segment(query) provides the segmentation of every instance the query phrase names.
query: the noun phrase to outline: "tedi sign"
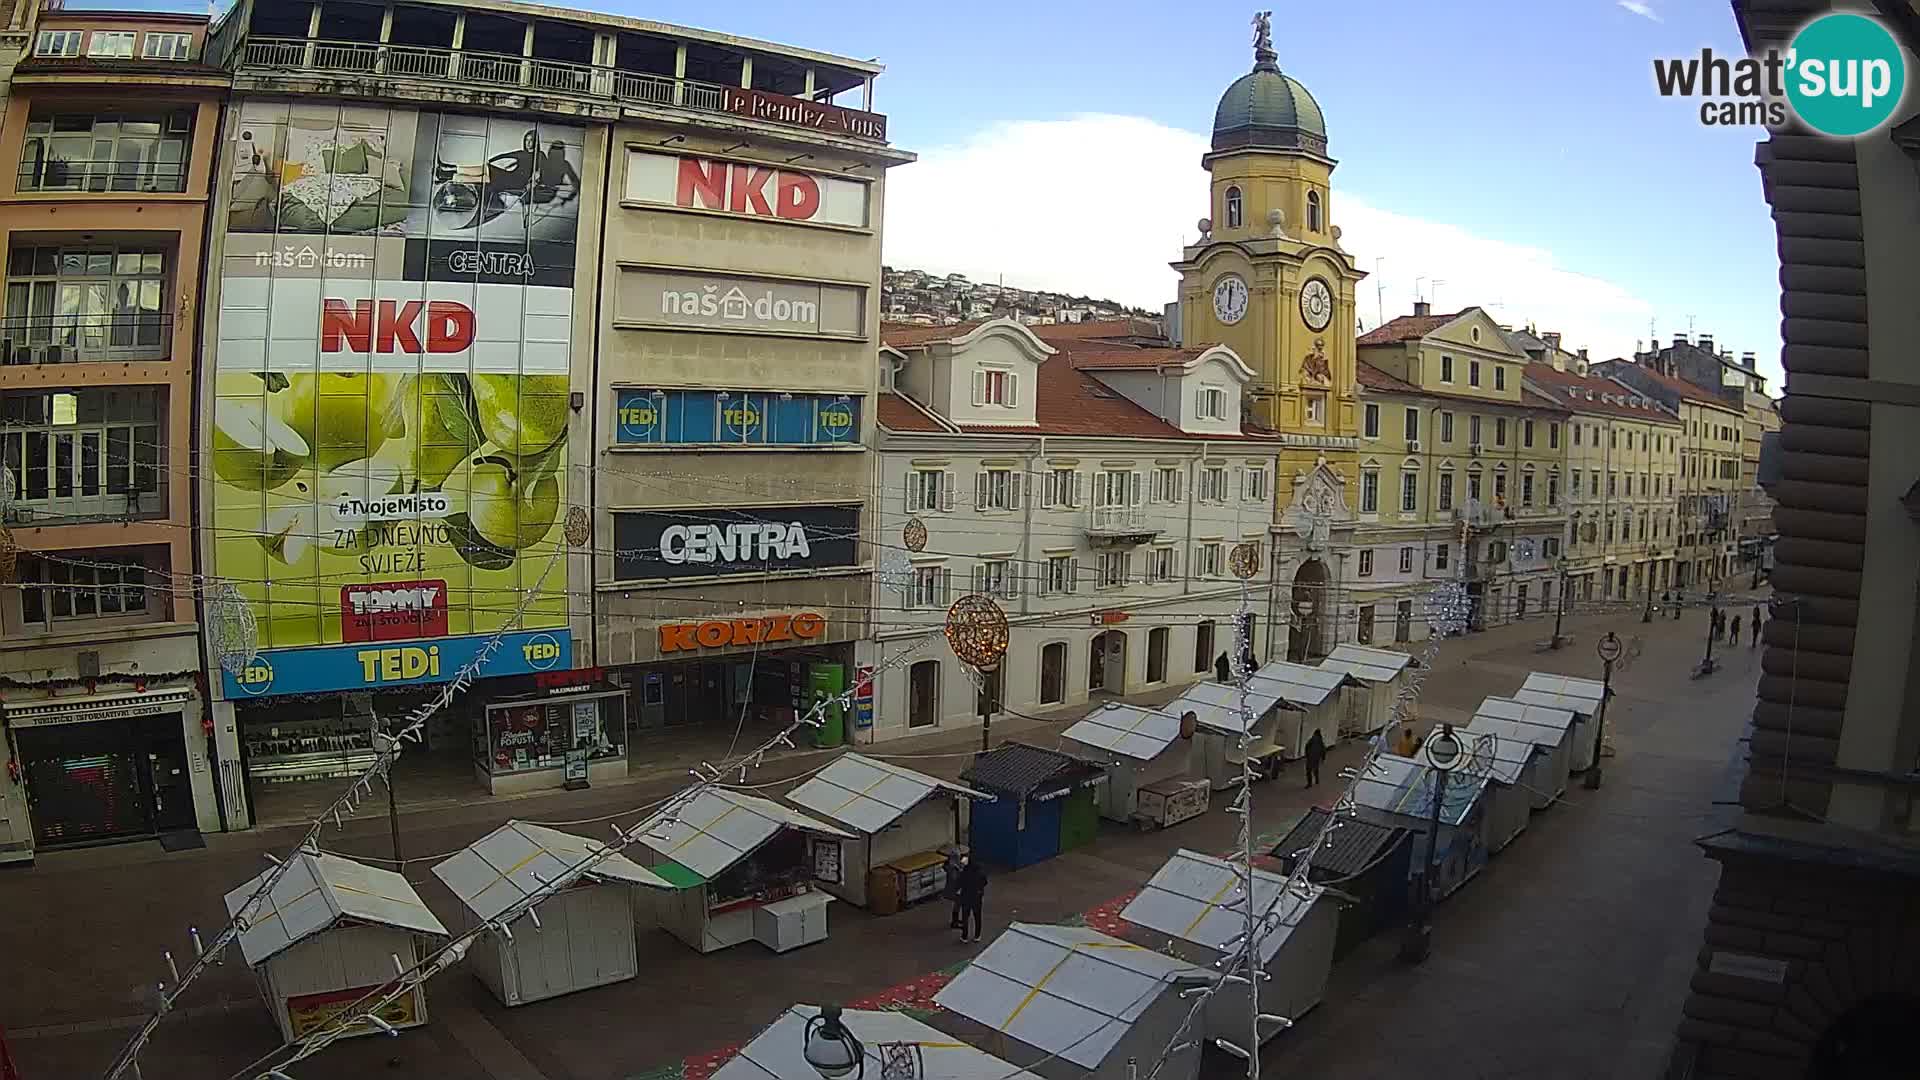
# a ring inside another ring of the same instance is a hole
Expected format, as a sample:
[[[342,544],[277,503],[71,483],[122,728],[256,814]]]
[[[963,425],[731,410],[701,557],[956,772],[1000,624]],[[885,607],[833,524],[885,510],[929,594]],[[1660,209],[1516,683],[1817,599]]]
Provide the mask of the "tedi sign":
[[[1810,21],[1795,34],[1786,53],[1770,50],[1759,56],[1727,59],[1704,47],[1698,57],[1654,59],[1655,86],[1662,97],[1702,98],[1698,113],[1703,125],[1782,127],[1788,122],[1789,110],[1812,130],[1834,137],[1851,137],[1869,133],[1887,122],[1904,97],[1907,76],[1903,51],[1886,27],[1870,16],[1833,12]]]

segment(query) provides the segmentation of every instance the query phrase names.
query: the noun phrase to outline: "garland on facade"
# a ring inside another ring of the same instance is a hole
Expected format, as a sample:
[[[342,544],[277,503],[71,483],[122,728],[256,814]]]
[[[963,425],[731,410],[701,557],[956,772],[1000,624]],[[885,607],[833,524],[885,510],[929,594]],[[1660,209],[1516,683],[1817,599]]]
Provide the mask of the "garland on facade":
[[[200,679],[202,672],[197,669],[171,672],[104,672],[97,676],[56,678],[41,680],[32,680],[0,675],[0,689],[21,690],[60,690],[83,688],[90,694],[103,684],[118,685],[130,685],[138,692],[145,692],[151,684]]]

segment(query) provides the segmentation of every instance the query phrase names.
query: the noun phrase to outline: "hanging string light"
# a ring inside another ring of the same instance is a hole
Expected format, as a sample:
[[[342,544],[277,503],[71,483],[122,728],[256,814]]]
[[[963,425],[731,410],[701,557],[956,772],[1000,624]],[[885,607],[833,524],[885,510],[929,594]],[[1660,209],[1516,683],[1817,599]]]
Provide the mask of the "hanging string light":
[[[18,545],[10,529],[5,524],[0,524],[0,582],[10,582],[15,580],[20,552]]]

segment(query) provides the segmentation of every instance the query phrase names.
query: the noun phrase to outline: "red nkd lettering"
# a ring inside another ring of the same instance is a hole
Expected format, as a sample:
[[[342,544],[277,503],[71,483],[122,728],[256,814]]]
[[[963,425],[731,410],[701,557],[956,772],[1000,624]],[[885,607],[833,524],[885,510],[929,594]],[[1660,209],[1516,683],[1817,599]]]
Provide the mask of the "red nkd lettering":
[[[717,211],[726,209],[727,178],[729,167],[727,163],[682,157],[679,161],[676,196],[676,204],[682,207],[704,209]]]
[[[792,220],[810,220],[820,209],[820,189],[815,179],[807,174],[781,173],[776,186],[776,212],[779,217]]]
[[[762,216],[773,216],[774,211],[767,201],[765,190],[767,183],[776,175],[776,170],[768,168],[755,168],[743,165],[734,165],[731,170],[730,190],[728,207],[732,212]]]
[[[476,315],[470,307],[453,301],[435,301],[355,300],[350,307],[345,299],[324,299],[320,331],[321,352],[450,353],[463,351],[472,345],[476,329]],[[417,326],[423,317],[426,334],[424,347]]]

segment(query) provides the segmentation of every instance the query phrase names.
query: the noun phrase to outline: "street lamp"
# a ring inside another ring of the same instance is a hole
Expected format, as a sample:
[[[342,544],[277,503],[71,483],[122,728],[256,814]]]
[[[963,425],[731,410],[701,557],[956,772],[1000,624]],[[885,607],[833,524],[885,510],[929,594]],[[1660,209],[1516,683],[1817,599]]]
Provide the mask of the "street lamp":
[[[1614,665],[1622,653],[1622,644],[1613,632],[1609,631],[1596,646],[1596,650],[1603,663],[1603,694],[1596,720],[1591,766],[1584,778],[1584,787],[1589,790],[1599,790],[1602,780],[1601,755],[1603,744],[1603,736],[1607,710],[1611,696],[1610,679]]]
[[[842,1080],[850,1076],[860,1077],[864,1075],[865,1051],[859,1040],[841,1020],[842,1010],[839,1006],[822,1006],[819,1013],[807,1021],[803,1038],[803,1056],[809,1066],[825,1080]]]
[[[1646,601],[1642,620],[1643,624],[1651,622],[1653,618],[1654,602],[1654,572],[1658,557],[1657,549],[1650,548],[1648,552],[1646,583]]]
[[[1695,678],[1711,674],[1718,669],[1712,654],[1720,622],[1719,598],[1716,590],[1708,592],[1709,614],[1709,628],[1703,660],[1695,672]]]
[[[1433,771],[1433,797],[1421,891],[1401,947],[1400,958],[1407,963],[1422,963],[1431,950],[1432,913],[1437,904],[1437,840],[1449,773],[1461,763],[1463,746],[1451,725],[1443,723],[1439,731],[1428,739],[1423,748],[1424,757]]]
[[[1567,574],[1569,563],[1565,556],[1560,556],[1555,564],[1559,579],[1558,592],[1558,602],[1556,607],[1554,632],[1550,644],[1551,649],[1558,650],[1566,643],[1562,633],[1563,618],[1568,604],[1567,587]]]

